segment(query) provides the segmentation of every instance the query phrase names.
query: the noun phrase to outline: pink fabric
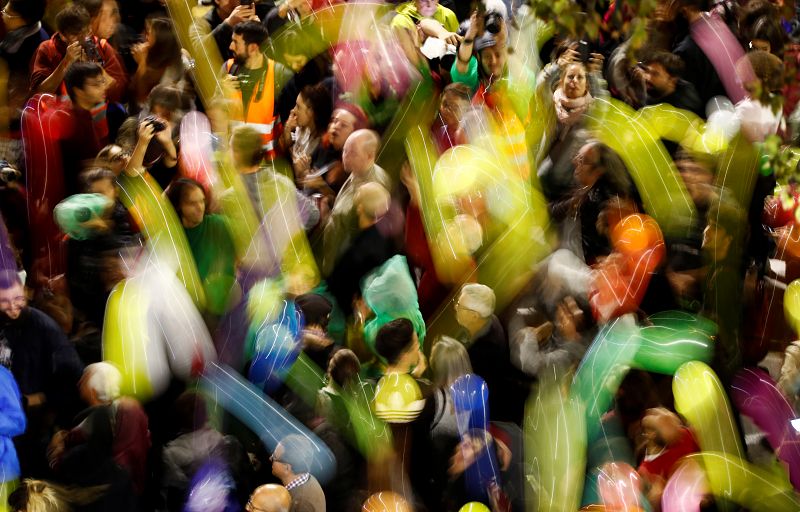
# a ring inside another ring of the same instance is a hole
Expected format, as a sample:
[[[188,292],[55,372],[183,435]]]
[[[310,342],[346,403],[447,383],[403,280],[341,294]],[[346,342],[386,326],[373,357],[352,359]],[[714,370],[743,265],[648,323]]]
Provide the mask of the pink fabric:
[[[691,37],[701,49],[712,64],[721,80],[728,96],[733,103],[737,103],[745,98],[747,94],[743,84],[753,81],[755,76],[749,61],[744,60],[737,71],[737,64],[744,55],[744,51],[736,38],[724,22],[715,14],[706,14],[691,25]]]

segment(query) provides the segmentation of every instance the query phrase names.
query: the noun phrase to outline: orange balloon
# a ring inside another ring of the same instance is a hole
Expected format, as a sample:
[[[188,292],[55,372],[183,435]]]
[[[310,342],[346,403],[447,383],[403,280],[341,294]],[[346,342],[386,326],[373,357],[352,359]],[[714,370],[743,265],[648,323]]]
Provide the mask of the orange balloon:
[[[611,233],[611,239],[614,249],[625,255],[632,256],[637,256],[647,249],[652,249],[663,243],[663,236],[657,222],[651,217],[647,215],[635,213],[627,216],[620,221],[613,229]]]
[[[362,512],[413,512],[411,505],[401,496],[393,492],[387,491],[372,494],[362,505]]]
[[[791,228],[782,231],[778,244],[777,253],[779,258],[786,259],[800,259],[800,229],[795,222],[789,227]]]

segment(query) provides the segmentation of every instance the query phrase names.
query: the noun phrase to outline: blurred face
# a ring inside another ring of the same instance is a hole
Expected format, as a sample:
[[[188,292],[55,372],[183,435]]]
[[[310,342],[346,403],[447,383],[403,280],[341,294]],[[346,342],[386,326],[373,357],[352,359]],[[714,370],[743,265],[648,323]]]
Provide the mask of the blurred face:
[[[218,10],[227,17],[235,8],[240,5],[240,0],[215,0]]]
[[[581,149],[573,160],[575,168],[574,174],[575,180],[581,187],[591,187],[602,175],[602,169],[598,166],[599,162],[599,156],[596,149],[592,145],[588,145],[581,148]]]
[[[61,34],[62,39],[66,42],[67,46],[75,42],[81,41],[90,35],[89,27],[85,27],[87,28],[82,31],[74,34]]]
[[[238,34],[233,34],[231,44],[229,48],[236,62],[241,65],[244,64],[248,56],[247,47],[242,35]]]
[[[107,84],[102,74],[95,77],[86,78],[82,88],[75,88],[75,94],[76,98],[79,102],[91,105],[96,105],[105,102],[106,98],[106,92]]]
[[[462,295],[460,295],[459,298],[454,307],[457,323],[463,327],[467,327],[476,321],[480,316],[477,312],[463,306],[462,303]]]
[[[94,193],[101,194],[107,197],[112,201],[116,201],[117,192],[113,180],[109,179],[104,179],[93,182],[89,188],[89,193]]]
[[[116,31],[120,18],[118,6],[116,0],[105,0],[97,17],[92,21],[93,31],[94,35],[102,39],[108,39],[112,37]]]
[[[444,124],[449,126],[453,126],[458,124],[461,118],[463,111],[467,107],[467,103],[453,94],[444,94],[441,99],[439,112]]]
[[[205,212],[205,197],[202,189],[196,187],[192,187],[186,191],[181,199],[180,206],[180,215],[183,226],[187,228],[192,228],[198,226],[203,220]]]
[[[497,44],[494,46],[483,49],[479,52],[479,57],[480,63],[483,68],[485,74],[492,77],[497,78],[502,76],[506,64],[507,58],[506,50],[504,45]]]
[[[769,53],[771,52],[771,45],[769,41],[761,39],[753,39],[749,45],[750,50],[760,50]]]
[[[342,155],[342,160],[345,170],[358,175],[364,173],[370,169],[373,163],[373,159],[374,155],[370,155],[365,149],[360,136],[356,139],[350,137],[345,144]]]
[[[563,90],[567,98],[573,99],[583,97],[586,93],[586,72],[582,64],[574,64],[567,67],[563,81]]]
[[[18,283],[7,289],[0,289],[0,311],[12,320],[16,320],[27,305],[27,301],[25,295],[23,286]]]
[[[284,59],[287,65],[291,68],[293,72],[297,73],[302,70],[307,63],[309,58],[304,55],[300,54],[292,54],[284,53]]]
[[[290,473],[291,469],[291,466],[281,460],[284,454],[284,449],[282,445],[278,444],[270,459],[272,466],[271,470],[273,475],[280,479],[282,479]]]
[[[162,105],[156,104],[151,108],[151,113],[156,116],[171,123],[175,122],[174,116],[174,112],[167,108]]]
[[[8,5],[0,11],[2,14],[2,20],[7,32],[23,26],[26,24],[25,20],[9,5]]]
[[[419,13],[423,16],[428,17],[432,17],[435,13],[437,9],[438,5],[438,0],[415,0],[415,4]]]
[[[338,150],[342,150],[348,137],[352,134],[355,128],[356,121],[356,117],[351,113],[346,110],[339,109],[334,112],[328,128],[329,140],[334,149]]]
[[[129,155],[119,146],[114,145],[109,151],[107,157],[107,163],[109,167],[114,173],[115,175],[119,175],[128,163]]]
[[[418,366],[422,358],[422,354],[417,334],[414,332],[412,337],[412,341],[402,355],[398,364],[404,371],[411,371],[414,367]]]
[[[293,110],[297,117],[297,123],[299,127],[308,128],[312,128],[314,124],[313,110],[303,97],[301,93],[297,98],[295,106]]]
[[[660,63],[650,63],[645,65],[645,80],[648,94],[655,98],[660,98],[672,93],[675,89],[678,78],[672,77]]]
[[[81,377],[78,383],[79,393],[80,397],[85,403],[89,404],[93,404],[95,399],[95,395],[94,390],[90,387],[88,383],[92,376],[93,371],[85,371]]]

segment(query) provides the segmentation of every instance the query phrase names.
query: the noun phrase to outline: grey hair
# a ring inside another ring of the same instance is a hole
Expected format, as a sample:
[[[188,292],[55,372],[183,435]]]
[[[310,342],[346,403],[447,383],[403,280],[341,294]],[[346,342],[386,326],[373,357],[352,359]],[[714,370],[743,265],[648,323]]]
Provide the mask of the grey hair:
[[[434,344],[431,351],[431,357],[430,361],[434,384],[440,387],[444,387],[448,386],[459,377],[473,372],[468,353],[464,345],[455,339],[447,336],[441,336]]]
[[[97,394],[97,398],[104,402],[111,402],[120,396],[121,374],[115,366],[106,362],[99,362],[88,365],[83,372],[87,379],[86,384],[91,389]]]

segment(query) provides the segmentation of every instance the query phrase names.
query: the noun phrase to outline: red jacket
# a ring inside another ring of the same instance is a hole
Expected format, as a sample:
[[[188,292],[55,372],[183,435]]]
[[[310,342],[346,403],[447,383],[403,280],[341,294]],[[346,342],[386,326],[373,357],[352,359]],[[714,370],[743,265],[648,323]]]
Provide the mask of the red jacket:
[[[57,32],[47,41],[40,44],[34,56],[31,72],[31,93],[33,94],[45,79],[51,75],[62,61],[66,53],[66,43]],[[92,37],[103,59],[105,71],[116,81],[107,91],[107,99],[111,102],[121,102],[127,89],[128,78],[116,51],[106,40]],[[65,90],[56,90],[56,95],[65,94]]]

